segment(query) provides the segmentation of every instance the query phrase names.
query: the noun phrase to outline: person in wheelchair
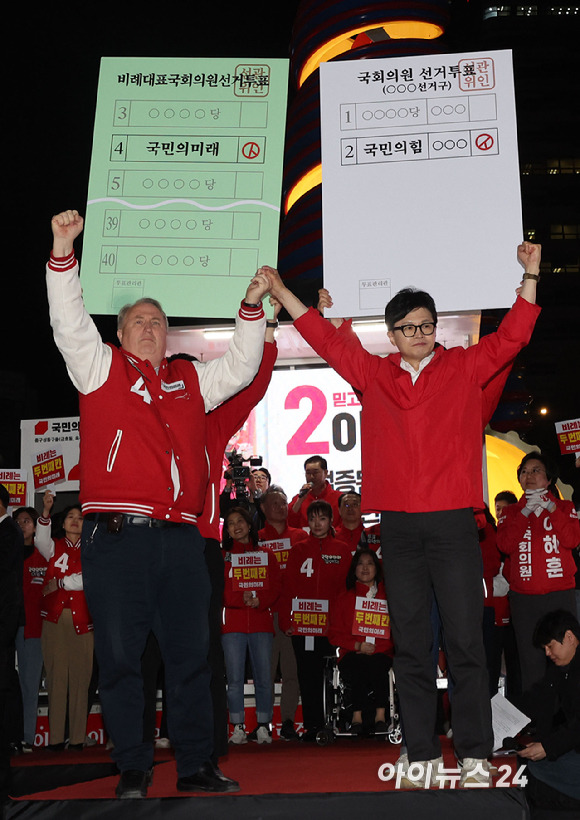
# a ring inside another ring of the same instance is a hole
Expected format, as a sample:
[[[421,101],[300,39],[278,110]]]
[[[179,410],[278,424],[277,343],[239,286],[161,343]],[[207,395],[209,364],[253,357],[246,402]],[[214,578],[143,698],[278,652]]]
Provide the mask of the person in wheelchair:
[[[392,665],[393,645],[390,634],[390,626],[381,563],[375,552],[366,546],[354,553],[346,579],[346,589],[337,599],[331,618],[328,637],[330,642],[338,648],[338,668],[343,681],[351,690],[353,712],[350,732],[359,735],[363,733],[363,709],[370,703],[374,708],[374,734],[387,733],[386,712],[389,696],[389,670]]]

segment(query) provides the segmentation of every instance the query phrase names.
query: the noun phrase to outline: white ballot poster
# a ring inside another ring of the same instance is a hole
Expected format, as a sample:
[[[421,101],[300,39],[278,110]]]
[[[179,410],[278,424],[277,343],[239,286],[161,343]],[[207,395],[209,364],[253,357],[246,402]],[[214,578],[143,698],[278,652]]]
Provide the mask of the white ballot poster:
[[[277,257],[288,74],[288,60],[216,58],[103,58],[101,62],[81,269],[84,300],[90,313],[115,314],[123,305],[145,296],[159,298],[169,316],[218,318],[233,316],[257,267],[264,264],[276,265]]]
[[[322,64],[320,70],[322,149],[324,283],[334,299],[333,316],[359,316],[381,314],[390,298],[403,287],[416,286],[433,294],[439,311],[450,312],[506,307],[513,303],[522,270],[516,259],[516,246],[523,241],[514,91],[511,50],[478,53],[442,54]]]

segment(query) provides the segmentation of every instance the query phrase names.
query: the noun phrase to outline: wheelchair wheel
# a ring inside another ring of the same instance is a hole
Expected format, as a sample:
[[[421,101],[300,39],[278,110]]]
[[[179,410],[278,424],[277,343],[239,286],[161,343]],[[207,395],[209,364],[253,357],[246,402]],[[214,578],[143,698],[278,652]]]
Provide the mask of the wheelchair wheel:
[[[397,745],[400,745],[402,742],[402,734],[400,726],[397,726],[390,731],[387,736],[390,743]]]
[[[327,729],[323,729],[318,732],[316,736],[316,742],[318,745],[323,747],[328,745],[335,740],[333,732]]]

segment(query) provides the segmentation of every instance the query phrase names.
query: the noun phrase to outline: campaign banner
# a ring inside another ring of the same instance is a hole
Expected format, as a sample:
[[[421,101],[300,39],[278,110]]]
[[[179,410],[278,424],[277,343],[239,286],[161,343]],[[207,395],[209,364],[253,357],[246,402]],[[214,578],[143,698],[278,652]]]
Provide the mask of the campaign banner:
[[[328,599],[302,599],[294,598],[292,601],[292,622],[294,634],[308,636],[323,636],[327,634],[328,626],[328,621],[329,603]]]
[[[21,466],[32,474],[34,465],[38,464],[36,456],[40,453],[54,451],[56,456],[62,457],[62,475],[59,479],[59,491],[65,492],[79,492],[79,453],[80,443],[79,416],[48,419],[21,420]],[[42,489],[42,484],[35,488],[34,482],[30,481],[27,488],[27,502],[29,506],[34,506],[34,492]],[[59,476],[61,472],[60,465],[58,470]]]
[[[61,447],[51,447],[37,452],[35,456],[35,461],[32,466],[32,473],[34,486],[35,490],[43,489],[53,484],[62,482],[66,480],[66,476],[64,466],[64,459]]]
[[[571,454],[580,452],[580,418],[555,423],[555,427],[561,454]]]
[[[255,409],[255,425],[256,435],[254,452],[260,453],[272,476],[272,482],[281,485],[290,499],[300,490],[305,481],[304,466],[305,459],[316,454],[322,456],[328,463],[328,479],[333,488],[341,492],[361,492],[362,475],[361,464],[360,429],[361,405],[351,386],[330,368],[314,368],[307,370],[275,370],[266,396]],[[378,516],[364,517],[368,524],[377,523]]]
[[[363,638],[376,638],[389,639],[391,630],[390,625],[390,617],[386,600],[374,598],[370,599],[360,596],[356,597],[352,628],[352,635]]]
[[[282,570],[286,569],[288,559],[290,550],[292,547],[290,538],[280,538],[260,542],[260,546],[269,548],[274,554],[279,564],[279,568]]]
[[[10,496],[9,507],[16,508],[26,505],[27,477],[27,471],[20,469],[0,469],[0,484],[5,486]]]
[[[234,590],[239,591],[254,589],[268,589],[269,585],[268,574],[268,553],[260,551],[253,551],[231,555],[232,570],[231,570],[232,586]]]

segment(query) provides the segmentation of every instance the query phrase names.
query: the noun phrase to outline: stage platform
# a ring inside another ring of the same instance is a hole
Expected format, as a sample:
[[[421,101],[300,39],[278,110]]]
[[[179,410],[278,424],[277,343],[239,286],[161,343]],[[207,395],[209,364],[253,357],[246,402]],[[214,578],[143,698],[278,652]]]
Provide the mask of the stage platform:
[[[249,744],[232,748],[228,756],[219,762],[223,771],[240,782],[241,791],[234,795],[184,795],[176,790],[176,768],[171,750],[156,750],[153,781],[146,800],[118,800],[113,796],[119,774],[102,745],[86,749],[82,753],[38,751],[13,758],[11,799],[5,811],[5,820],[53,820],[106,820],[115,818],[189,820],[194,810],[196,817],[229,820],[287,819],[352,820],[379,814],[391,820],[466,820],[527,820],[529,815],[523,791],[518,785],[513,785],[517,770],[515,758],[499,758],[495,762],[500,771],[493,788],[458,789],[449,787],[456,782],[451,773],[446,788],[408,791],[397,789],[395,779],[384,780],[399,755],[399,747],[372,738],[355,740],[340,738],[326,747],[276,740],[270,745]],[[457,768],[450,742],[442,737],[446,768],[450,773]]]

